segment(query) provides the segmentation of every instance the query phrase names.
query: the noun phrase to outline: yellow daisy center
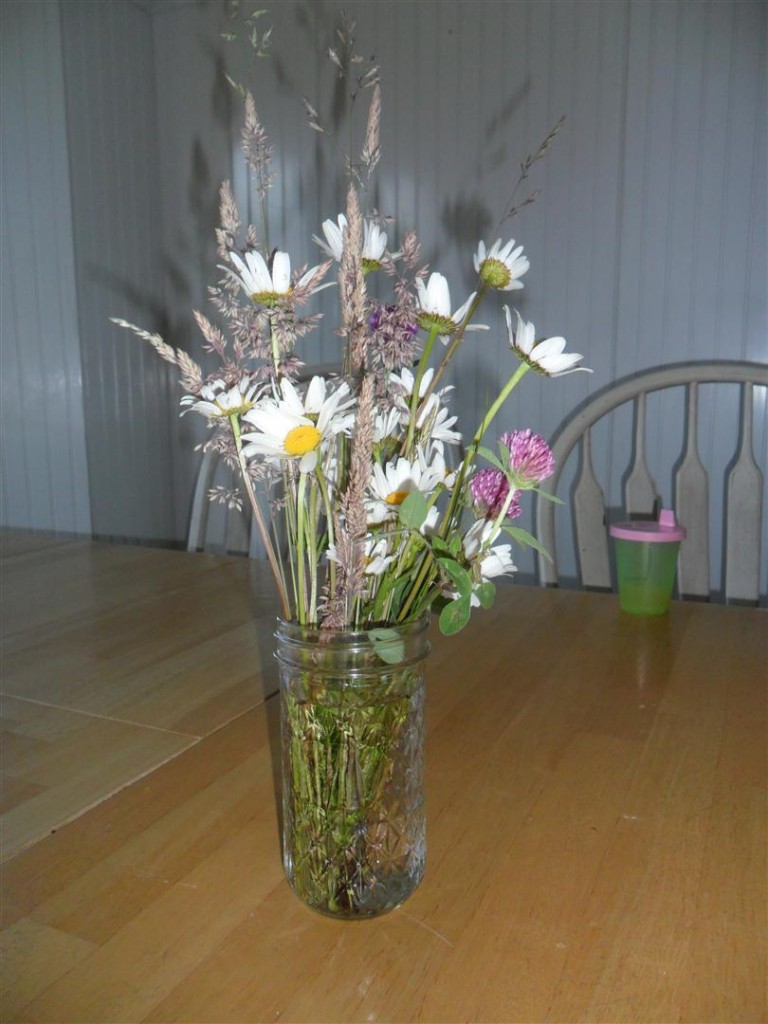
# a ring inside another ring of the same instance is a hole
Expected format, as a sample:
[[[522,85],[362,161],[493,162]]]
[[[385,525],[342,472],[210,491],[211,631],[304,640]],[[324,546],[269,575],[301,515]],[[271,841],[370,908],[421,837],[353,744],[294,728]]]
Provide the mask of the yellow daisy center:
[[[320,444],[322,437],[321,433],[316,427],[309,425],[300,425],[290,430],[285,437],[284,446],[288,456],[301,456],[316,449]]]
[[[246,400],[244,400],[242,404],[237,406],[227,407],[223,406],[217,399],[214,403],[220,411],[218,415],[222,416],[239,416],[253,408],[253,402]]]
[[[278,305],[280,301],[288,297],[290,290],[286,293],[278,293],[273,291],[255,292],[251,294],[250,298],[254,301],[268,308],[272,308]]]
[[[397,506],[401,505],[410,492],[405,490],[398,490],[389,493],[385,499],[386,503],[391,506]]]
[[[481,266],[480,271],[481,279],[494,288],[500,289],[505,287],[511,282],[511,273],[509,269],[502,261],[492,257],[484,260]]]
[[[455,333],[458,325],[453,320],[450,316],[446,316],[433,312],[421,311],[416,318],[418,324],[423,330],[428,331],[436,330],[440,335],[445,336]]]

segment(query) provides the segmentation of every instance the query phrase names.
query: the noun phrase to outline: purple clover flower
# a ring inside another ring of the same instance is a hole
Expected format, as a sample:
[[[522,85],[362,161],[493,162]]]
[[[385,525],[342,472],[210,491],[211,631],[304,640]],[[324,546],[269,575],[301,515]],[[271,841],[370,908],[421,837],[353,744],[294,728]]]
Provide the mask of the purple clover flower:
[[[530,430],[529,429],[503,433],[499,441],[509,449],[510,468],[519,487],[524,488],[532,488],[554,473],[555,463],[551,449],[544,439]]]
[[[470,488],[473,500],[479,511],[488,519],[495,519],[500,513],[509,493],[509,484],[504,474],[496,469],[489,468],[478,471],[472,478],[470,482]],[[517,500],[514,496],[507,511],[507,518],[513,519],[521,515],[522,509]]]

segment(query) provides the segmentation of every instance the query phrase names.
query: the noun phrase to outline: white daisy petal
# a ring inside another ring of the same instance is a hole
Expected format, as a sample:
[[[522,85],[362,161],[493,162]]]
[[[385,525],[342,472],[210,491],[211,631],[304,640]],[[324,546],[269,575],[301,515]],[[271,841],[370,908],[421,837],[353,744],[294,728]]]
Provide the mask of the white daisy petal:
[[[516,310],[516,329],[512,328],[512,320],[509,308],[504,307],[508,330],[510,347],[520,359],[539,372],[553,377],[577,371],[592,372],[589,368],[574,365],[583,358],[580,353],[565,353],[566,340],[559,336],[535,342],[535,329],[532,323],[523,321]]]
[[[352,415],[349,411],[355,400],[347,397],[350,391],[345,381],[331,394],[327,394],[327,383],[323,378],[314,377],[304,398],[292,382],[284,377],[275,396],[264,400],[243,416],[244,421],[256,430],[242,434],[245,445],[246,457],[263,456],[280,460],[298,460],[300,472],[311,472],[316,468],[321,452],[332,458],[332,442],[337,433],[351,428]]]

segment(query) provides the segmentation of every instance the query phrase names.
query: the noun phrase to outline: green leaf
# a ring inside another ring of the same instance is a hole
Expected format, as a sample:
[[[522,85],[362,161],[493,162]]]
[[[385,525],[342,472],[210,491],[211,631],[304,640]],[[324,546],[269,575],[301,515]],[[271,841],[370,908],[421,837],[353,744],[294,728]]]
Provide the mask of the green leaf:
[[[471,610],[470,597],[462,597],[453,601],[444,607],[439,618],[439,626],[442,633],[447,636],[453,635],[459,632],[467,623],[469,619]]]
[[[381,660],[388,664],[396,664],[402,662],[405,657],[405,644],[398,631],[391,628],[380,627],[369,630],[368,634],[374,646],[376,653]]]
[[[544,498],[556,504],[563,505],[564,501],[556,496],[547,492],[540,488],[534,488],[537,494],[541,495]]]
[[[428,508],[425,496],[419,491],[412,491],[404,500],[399,508],[399,516],[400,522],[405,526],[417,530],[423,525],[428,513]]]
[[[477,451],[479,455],[498,469],[506,474],[507,471],[500,459],[489,449],[481,446]]]
[[[452,553],[447,543],[439,537],[436,536],[428,538],[428,543],[436,555],[445,555],[443,556],[451,555]]]
[[[506,526],[506,525],[501,528],[519,543],[524,546],[530,547],[534,549],[548,561],[552,562],[551,557],[547,551],[535,537],[523,529],[518,527]]]
[[[495,600],[496,592],[496,587],[491,581],[487,580],[476,587],[474,593],[479,600],[483,608],[487,609],[491,608]]]
[[[412,583],[411,576],[397,576],[386,575],[376,595],[373,616],[375,620],[385,618],[384,611],[387,601],[391,600],[391,606],[394,612],[398,611],[403,599],[405,589]]]
[[[438,558],[438,562],[445,574],[454,585],[462,598],[471,596],[472,590],[472,580],[468,572],[457,562],[451,559],[445,558]]]

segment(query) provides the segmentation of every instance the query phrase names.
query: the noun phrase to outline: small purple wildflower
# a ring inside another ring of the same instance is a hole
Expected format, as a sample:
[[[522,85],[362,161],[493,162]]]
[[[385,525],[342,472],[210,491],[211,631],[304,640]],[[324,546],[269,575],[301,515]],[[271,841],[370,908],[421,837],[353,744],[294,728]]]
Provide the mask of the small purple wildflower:
[[[509,449],[510,469],[514,476],[515,481],[520,488],[532,488],[554,473],[555,463],[551,449],[544,439],[530,430],[530,429],[503,433],[499,441]]]
[[[369,327],[374,331],[382,330],[385,339],[390,340],[394,333],[394,328],[385,324],[385,320],[400,320],[396,327],[401,331],[411,336],[415,336],[418,332],[418,326],[415,322],[405,321],[395,316],[400,312],[397,306],[378,304],[369,316]]]
[[[501,511],[509,493],[509,484],[504,474],[496,469],[489,468],[478,471],[471,479],[470,486],[473,500],[479,511],[488,519],[495,519]],[[522,509],[515,496],[512,500],[507,511],[507,518],[513,519],[521,515]]]

